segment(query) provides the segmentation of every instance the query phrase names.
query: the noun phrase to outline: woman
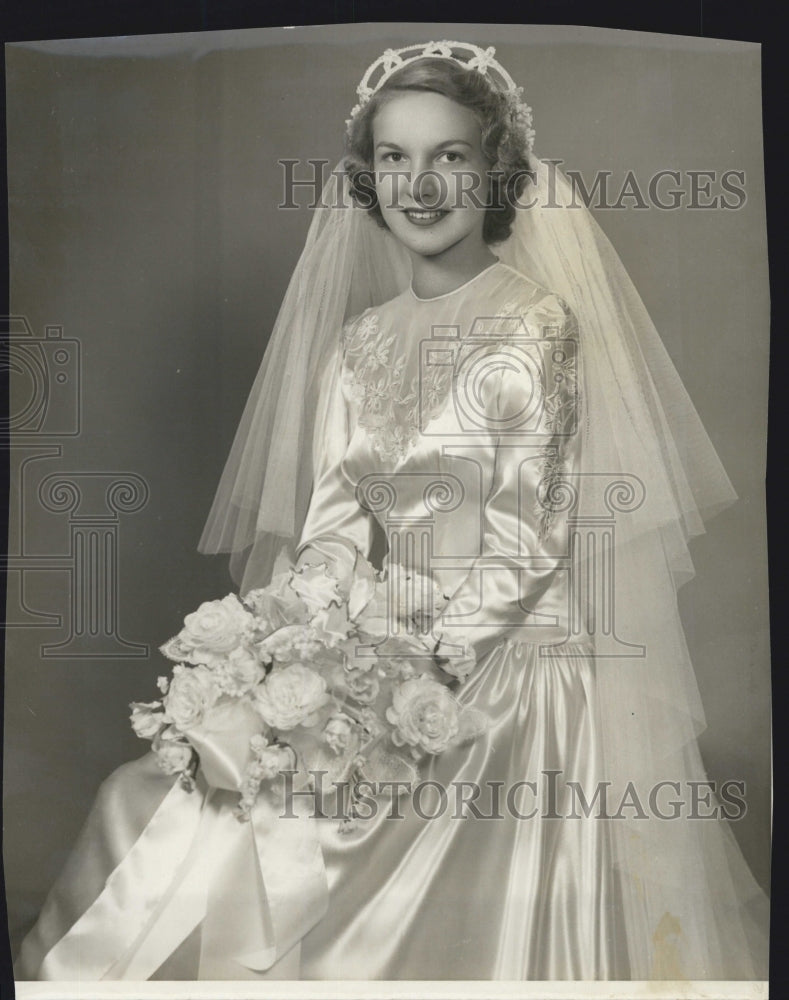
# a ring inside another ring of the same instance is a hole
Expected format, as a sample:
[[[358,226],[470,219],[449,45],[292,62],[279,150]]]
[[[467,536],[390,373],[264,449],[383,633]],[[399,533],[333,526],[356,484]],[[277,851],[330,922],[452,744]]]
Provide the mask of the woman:
[[[472,742],[421,762],[422,791],[386,801],[350,828],[329,815],[288,821],[271,814],[245,834],[229,822],[225,794],[201,784],[191,796],[158,771],[150,756],[122,768],[105,783],[72,860],[22,949],[22,977],[137,979],[748,979],[764,977],[761,897],[724,822],[668,821],[650,794],[662,781],[677,795],[705,777],[695,740],[702,714],[676,607],[676,586],[692,572],[686,544],[705,516],[733,500],[732,488],[621,264],[585,210],[573,209],[567,182],[532,155],[531,113],[490,49],[447,42],[387,51],[365,74],[348,126],[347,178],[341,192],[326,191],[247,406],[200,547],[205,551],[231,551],[242,594],[268,582],[277,552],[290,541],[299,566],[327,563],[337,578],[352,579],[363,559],[432,577],[447,600],[429,626],[430,657],[452,678],[458,699],[486,715],[489,730]]]

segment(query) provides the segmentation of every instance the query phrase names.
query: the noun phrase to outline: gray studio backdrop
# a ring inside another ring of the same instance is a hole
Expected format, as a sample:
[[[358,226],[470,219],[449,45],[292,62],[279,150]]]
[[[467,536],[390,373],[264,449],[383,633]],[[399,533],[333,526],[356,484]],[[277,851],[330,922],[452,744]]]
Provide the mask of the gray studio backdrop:
[[[298,211],[282,211],[282,158],[338,158],[356,84],[367,65],[386,47],[448,36],[494,46],[534,108],[538,151],[592,179],[596,170],[609,170],[616,190],[630,170],[644,187],[659,169],[682,171],[679,188],[690,191],[689,170],[744,171],[747,200],[738,210],[626,208],[596,213],[638,286],[741,498],[692,547],[698,576],[680,591],[681,608],[709,722],[702,746],[712,779],[746,781],[748,814],[733,828],[758,879],[767,882],[769,840],[769,659],[763,490],[769,317],[763,193],[758,46],[574,28],[423,25],[358,26],[17,44],[6,46],[12,326],[12,481],[6,674],[4,850],[9,913],[15,948],[61,867],[104,775],[146,748],[127,727],[128,701],[154,699],[156,676],[167,668],[156,649],[198,604],[233,589],[224,558],[198,556],[196,546],[241,410],[310,220],[306,194]]]

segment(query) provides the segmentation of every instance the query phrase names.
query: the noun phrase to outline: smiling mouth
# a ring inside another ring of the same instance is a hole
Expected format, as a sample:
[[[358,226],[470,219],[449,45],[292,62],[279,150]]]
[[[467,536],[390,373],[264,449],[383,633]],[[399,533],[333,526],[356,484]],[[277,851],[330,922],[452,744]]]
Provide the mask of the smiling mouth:
[[[434,224],[448,214],[447,210],[406,209],[403,214],[414,224],[420,226],[428,226]]]

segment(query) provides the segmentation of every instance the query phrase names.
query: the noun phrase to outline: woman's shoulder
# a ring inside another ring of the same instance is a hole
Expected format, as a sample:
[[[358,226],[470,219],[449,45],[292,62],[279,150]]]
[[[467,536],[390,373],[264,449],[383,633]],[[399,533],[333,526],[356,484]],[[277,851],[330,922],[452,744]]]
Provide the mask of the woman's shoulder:
[[[540,336],[548,336],[577,337],[578,329],[576,317],[569,303],[558,293],[540,284],[522,272],[507,264],[501,264],[506,270],[507,280],[502,286],[500,293],[501,303],[501,315],[518,316],[529,329],[538,331]]]
[[[378,338],[379,333],[392,325],[392,320],[401,314],[408,297],[406,291],[382,303],[369,307],[347,319],[343,326],[341,339],[343,350],[347,351],[349,347],[360,347]]]
[[[349,329],[358,325],[369,321],[371,317],[377,317],[386,316],[393,313],[397,313],[410,299],[408,288],[395,296],[381,303],[370,306],[359,312],[355,312],[346,320],[345,329]]]
[[[524,412],[533,405],[534,387],[532,380],[524,377],[524,370],[533,370],[530,363],[539,358],[538,370],[542,372],[546,422],[545,428],[551,430],[559,416],[563,419],[577,407],[577,385],[578,325],[572,309],[563,297],[506,264],[508,280],[502,284],[499,315],[509,319],[509,324],[500,325],[505,337],[495,340],[494,351],[511,355],[521,363],[501,364],[498,368],[499,380],[491,380],[491,392],[495,391],[496,406],[500,415]],[[524,365],[524,356],[532,360]]]
[[[369,307],[360,313],[356,313],[347,319],[344,324],[342,330],[343,340],[346,341],[361,328],[363,329],[377,325],[377,320],[379,311],[379,307]]]

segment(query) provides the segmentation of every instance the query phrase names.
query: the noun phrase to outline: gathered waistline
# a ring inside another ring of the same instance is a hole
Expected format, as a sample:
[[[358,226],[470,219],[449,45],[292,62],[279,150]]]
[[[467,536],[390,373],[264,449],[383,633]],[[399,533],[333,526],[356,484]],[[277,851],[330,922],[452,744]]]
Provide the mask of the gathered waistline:
[[[546,658],[552,656],[559,658],[576,657],[593,657],[595,653],[594,645],[590,642],[574,642],[566,641],[565,637],[546,637],[540,640],[522,640],[507,638],[500,643],[497,647],[513,651],[518,654],[527,653],[534,651],[540,658]]]

